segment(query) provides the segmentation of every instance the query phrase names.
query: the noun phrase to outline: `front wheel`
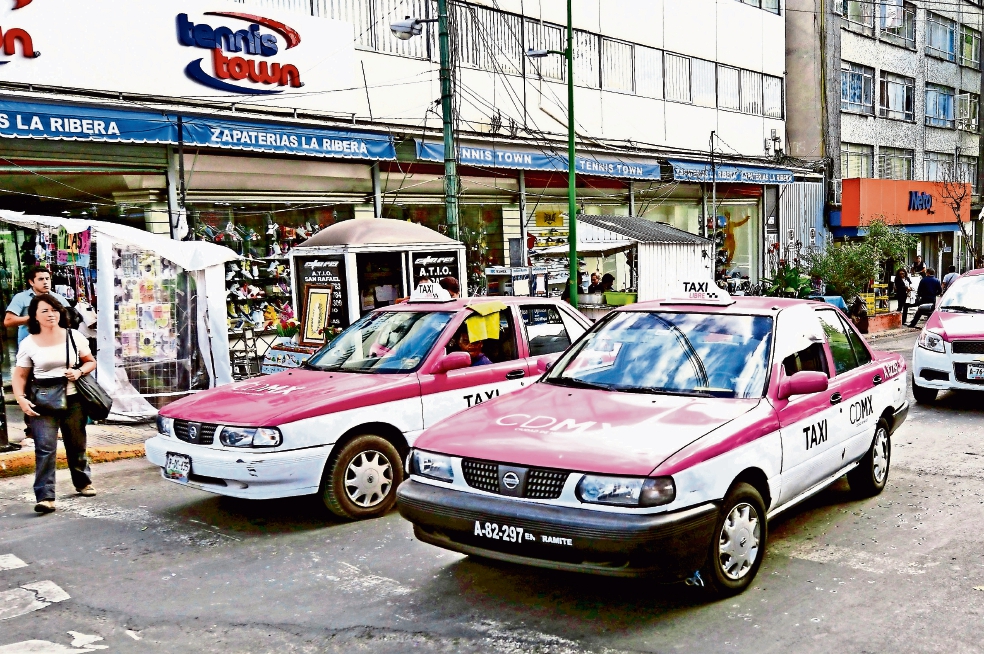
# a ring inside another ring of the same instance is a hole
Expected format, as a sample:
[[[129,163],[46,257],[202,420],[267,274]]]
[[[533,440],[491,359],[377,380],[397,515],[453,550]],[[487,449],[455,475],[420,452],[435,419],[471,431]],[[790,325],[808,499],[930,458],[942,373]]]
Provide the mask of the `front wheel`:
[[[881,493],[887,482],[889,472],[891,452],[891,442],[887,422],[882,418],[877,424],[875,434],[870,448],[866,455],[862,458],[857,467],[853,469],[846,475],[852,491],[860,497],[870,497]]]
[[[914,375],[912,381],[912,390],[915,401],[920,404],[931,404],[937,399],[938,393],[938,389],[927,388],[921,387],[916,384]]]
[[[712,593],[721,596],[729,596],[743,592],[752,582],[758,571],[765,551],[767,540],[766,509],[761,494],[749,484],[739,483],[733,487],[723,502],[710,547],[709,557],[702,572],[704,582]]]
[[[343,446],[329,461],[325,468],[320,495],[325,506],[337,516],[348,519],[364,519],[383,515],[393,507],[396,497],[395,489],[403,480],[404,474],[399,453],[389,441],[378,436],[369,434],[359,436]]]

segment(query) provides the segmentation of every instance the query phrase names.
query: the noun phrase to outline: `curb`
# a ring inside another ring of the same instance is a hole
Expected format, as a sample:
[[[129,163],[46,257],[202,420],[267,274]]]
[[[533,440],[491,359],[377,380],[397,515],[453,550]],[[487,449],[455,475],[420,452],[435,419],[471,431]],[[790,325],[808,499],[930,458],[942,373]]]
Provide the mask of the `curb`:
[[[865,340],[869,342],[889,339],[909,335],[917,335],[919,331],[906,327],[892,329],[863,335]]]
[[[87,454],[90,464],[109,462],[143,457],[145,453],[144,443],[134,445],[110,446],[87,448]],[[0,478],[6,478],[33,473],[35,468],[35,456],[32,450],[24,452],[13,453],[0,456]],[[64,447],[59,445],[57,452],[56,468],[61,469],[67,468]]]

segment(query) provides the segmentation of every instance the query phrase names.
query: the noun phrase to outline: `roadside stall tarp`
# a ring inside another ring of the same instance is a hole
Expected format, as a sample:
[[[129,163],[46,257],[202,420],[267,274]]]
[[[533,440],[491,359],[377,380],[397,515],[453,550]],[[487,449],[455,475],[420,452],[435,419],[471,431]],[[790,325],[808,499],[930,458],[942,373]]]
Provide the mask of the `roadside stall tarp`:
[[[98,348],[96,376],[99,382],[114,398],[114,414],[116,410],[115,398],[120,397],[127,404],[127,391],[122,388],[115,371],[114,312],[110,306],[114,301],[115,274],[112,257],[113,247],[130,246],[151,252],[175,264],[192,276],[198,289],[197,320],[198,346],[207,370],[211,387],[232,382],[226,314],[225,262],[240,258],[229,248],[208,242],[180,241],[127,226],[94,220],[72,219],[28,214],[0,210],[0,220],[35,231],[42,226],[55,229],[64,228],[69,235],[90,229],[97,246],[97,298],[102,298],[98,313],[97,336]]]

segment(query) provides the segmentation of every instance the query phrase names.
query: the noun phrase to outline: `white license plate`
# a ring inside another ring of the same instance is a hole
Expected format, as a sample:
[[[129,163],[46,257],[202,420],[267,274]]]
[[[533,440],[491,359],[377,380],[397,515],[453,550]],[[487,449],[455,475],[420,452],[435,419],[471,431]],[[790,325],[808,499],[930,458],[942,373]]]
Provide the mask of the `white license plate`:
[[[967,368],[967,379],[970,381],[984,381],[984,364],[981,365],[969,364]]]
[[[511,543],[521,543],[525,541],[536,541],[535,536],[531,533],[526,531],[522,528],[490,522],[484,522],[476,520],[474,524],[474,535],[483,537],[488,539]]]
[[[192,465],[192,461],[191,457],[185,455],[174,453],[167,453],[163,473],[164,477],[181,483],[188,483]]]

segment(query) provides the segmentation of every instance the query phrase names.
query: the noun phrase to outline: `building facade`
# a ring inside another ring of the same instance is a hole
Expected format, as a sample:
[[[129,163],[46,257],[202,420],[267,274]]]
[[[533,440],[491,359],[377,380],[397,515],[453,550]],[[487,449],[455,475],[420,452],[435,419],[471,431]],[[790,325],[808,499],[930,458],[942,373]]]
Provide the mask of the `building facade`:
[[[980,228],[977,220],[981,207],[980,183],[981,51],[982,10],[980,2],[902,1],[876,3],[854,0],[790,0],[787,27],[787,60],[790,83],[788,128],[791,156],[827,161],[831,177],[829,223],[835,236],[853,237],[867,220],[880,217],[906,225],[909,230],[920,235],[918,251],[930,264],[944,269],[952,264],[961,269],[973,265],[971,250],[980,251]],[[923,193],[933,195],[933,207],[908,200]],[[870,187],[872,201],[857,202],[857,194]],[[856,197],[844,199],[848,186]],[[862,180],[860,184],[846,185],[848,180]],[[863,180],[885,180],[876,185]]]

